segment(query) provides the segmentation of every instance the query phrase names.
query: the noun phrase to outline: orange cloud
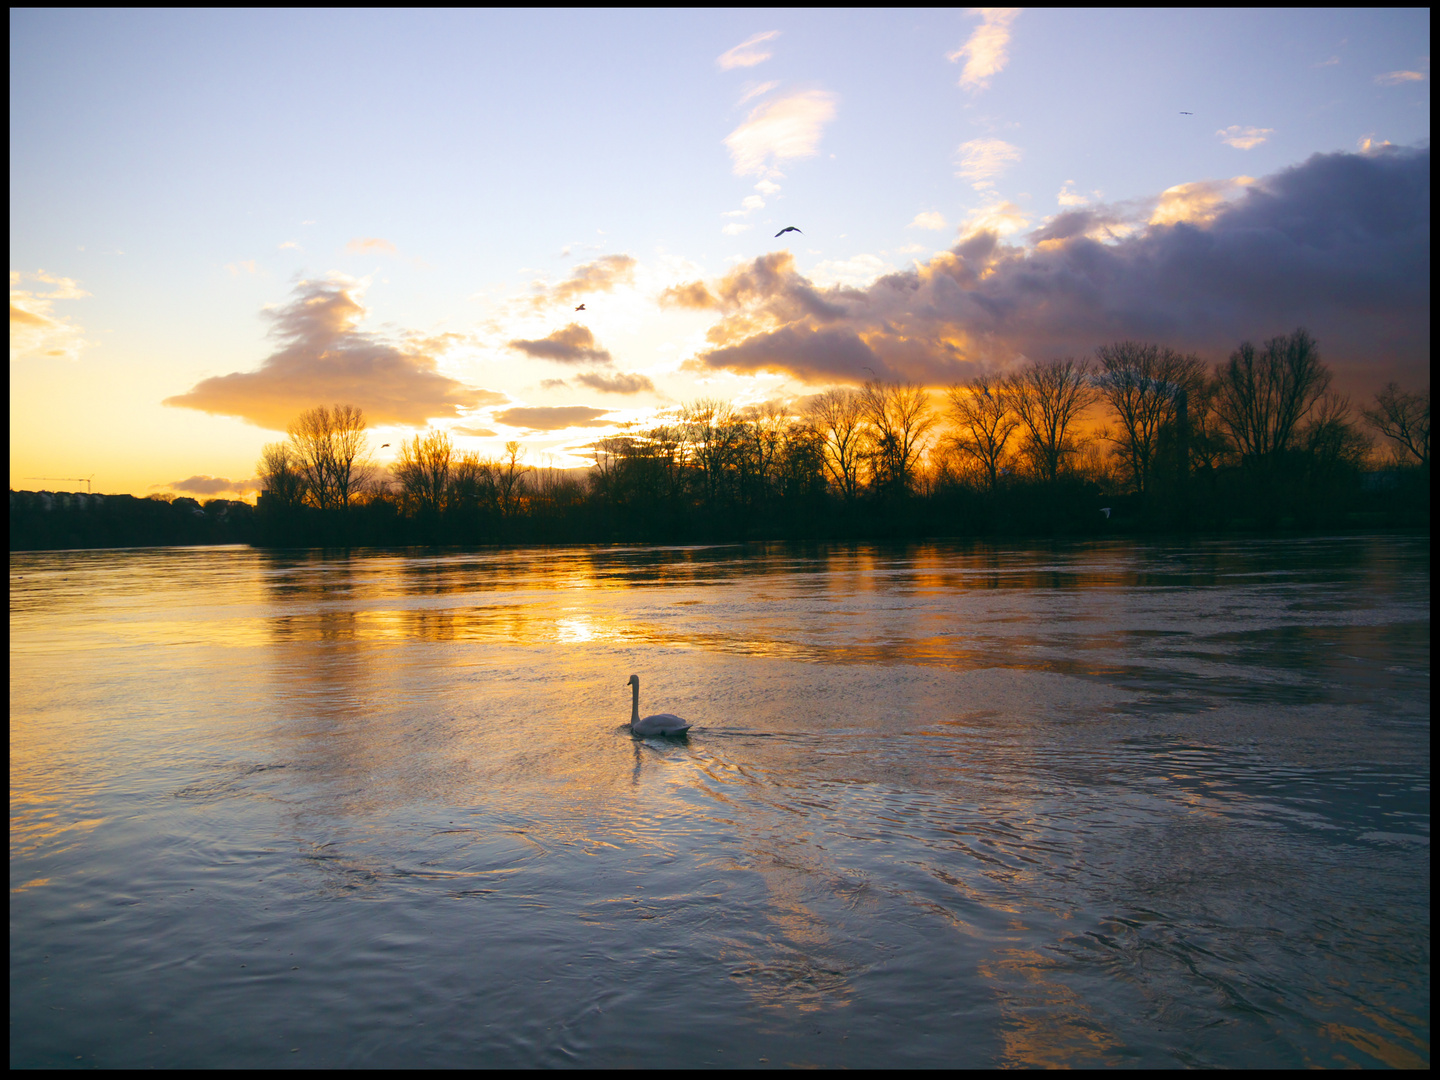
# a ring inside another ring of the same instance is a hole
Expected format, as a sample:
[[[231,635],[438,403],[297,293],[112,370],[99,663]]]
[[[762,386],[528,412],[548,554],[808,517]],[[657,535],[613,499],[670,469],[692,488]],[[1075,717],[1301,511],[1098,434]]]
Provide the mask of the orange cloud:
[[[84,345],[81,328],[52,312],[54,301],[84,298],[90,296],[72,279],[54,276],[41,269],[33,273],[10,271],[10,356],[12,361],[24,355],[39,355],[75,359]],[[28,281],[54,286],[46,291],[23,287]]]
[[[719,306],[719,302],[709,291],[703,282],[697,281],[667,288],[659,297],[660,306],[672,306],[690,309],[705,309]]]
[[[615,254],[601,257],[591,262],[576,267],[570,278],[551,288],[542,288],[534,299],[535,306],[539,307],[554,303],[566,303],[590,294],[610,291],[620,285],[632,283],[636,261],[632,256]]]
[[[982,21],[965,44],[946,57],[953,63],[965,57],[966,62],[958,85],[972,91],[988,88],[990,77],[1001,72],[1008,62],[1008,45],[1010,38],[1010,24],[1019,12],[1018,8],[979,9]]]
[[[455,340],[452,334],[429,339],[413,336],[397,344],[356,328],[366,311],[355,298],[353,283],[328,279],[300,282],[290,303],[268,314],[280,348],[261,363],[260,369],[204,379],[187,393],[165,398],[163,404],[236,417],[269,430],[284,431],[300,412],[320,404],[343,403],[361,407],[370,423],[424,426],[433,418],[452,417],[467,409],[506,402],[504,394],[467,386],[437,371],[438,355]]]

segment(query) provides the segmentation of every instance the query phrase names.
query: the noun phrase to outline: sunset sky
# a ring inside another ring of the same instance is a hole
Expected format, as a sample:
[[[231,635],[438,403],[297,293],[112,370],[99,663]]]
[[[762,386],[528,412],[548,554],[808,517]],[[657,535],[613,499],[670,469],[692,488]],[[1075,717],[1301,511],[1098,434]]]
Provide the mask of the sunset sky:
[[[531,464],[583,465],[585,443],[703,395],[747,403],[802,396],[877,375],[941,387],[1030,358],[1085,354],[1106,341],[1142,337],[1222,360],[1237,343],[1309,327],[1343,390],[1364,398],[1388,380],[1429,387],[1429,11],[882,11],[76,12],[11,10],[11,489],[81,490],[92,473],[95,491],[252,498],[256,456],[304,407],[357,403],[375,423],[374,446],[435,425],[485,454],[519,438]]]

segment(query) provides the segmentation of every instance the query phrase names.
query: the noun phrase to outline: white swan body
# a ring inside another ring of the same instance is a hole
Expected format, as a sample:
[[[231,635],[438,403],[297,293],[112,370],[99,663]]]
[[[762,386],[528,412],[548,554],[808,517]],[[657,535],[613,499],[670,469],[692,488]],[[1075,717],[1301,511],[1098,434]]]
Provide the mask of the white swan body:
[[[638,710],[639,682],[638,676],[631,674],[627,684],[633,688],[631,726],[632,732],[637,735],[684,735],[691,726],[690,722],[674,714],[668,713],[655,714],[641,718]]]

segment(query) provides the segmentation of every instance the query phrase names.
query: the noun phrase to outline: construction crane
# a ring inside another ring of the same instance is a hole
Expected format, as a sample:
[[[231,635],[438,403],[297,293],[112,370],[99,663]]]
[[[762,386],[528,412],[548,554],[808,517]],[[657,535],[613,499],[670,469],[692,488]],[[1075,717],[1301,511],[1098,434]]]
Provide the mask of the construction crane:
[[[81,478],[58,478],[33,476],[24,478],[29,479],[45,481],[84,482],[87,484],[87,493],[91,493],[91,482],[95,474],[91,473],[89,477]]]

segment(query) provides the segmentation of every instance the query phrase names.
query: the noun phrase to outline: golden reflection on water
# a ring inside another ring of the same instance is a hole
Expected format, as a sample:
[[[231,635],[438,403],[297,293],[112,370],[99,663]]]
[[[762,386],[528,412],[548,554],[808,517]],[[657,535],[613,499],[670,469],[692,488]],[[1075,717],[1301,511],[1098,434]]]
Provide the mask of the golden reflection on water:
[[[1124,1044],[1111,1033],[1079,993],[1049,976],[1058,963],[1031,948],[998,949],[979,968],[979,974],[993,985],[1002,1018],[1003,1066],[1021,1068],[1085,1068],[1114,1067],[1124,1064]]]
[[[749,549],[584,550],[361,556],[244,553],[210,578],[174,554],[141,554],[102,590],[24,589],[11,605],[26,631],[12,642],[12,859],[77,850],[112,820],[90,798],[117,777],[144,776],[169,802],[225,822],[262,804],[276,823],[264,843],[293,852],[307,900],[386,899],[433,881],[453,900],[505,901],[539,913],[577,892],[574,920],[619,941],[622,928],[647,923],[657,934],[694,916],[731,984],[769,1016],[816,1015],[864,1003],[868,977],[888,964],[926,968],[928,953],[893,956],[892,925],[919,918],[938,954],[966,956],[969,967],[938,973],[995,1012],[996,1063],[1022,1067],[1127,1064],[1126,1018],[1074,988],[1046,944],[1062,920],[1091,918],[1095,882],[1140,898],[1209,877],[1210,886],[1282,891],[1286,865],[1255,841],[1270,870],[1226,866],[1173,836],[1231,837],[1237,820],[1263,821],[1274,837],[1290,819],[1219,766],[1237,756],[1223,741],[1191,737],[1183,750],[1122,758],[1115,738],[1188,671],[1200,673],[1183,692],[1199,699],[1206,679],[1243,682],[1257,665],[1232,654],[1174,656],[1176,583],[1167,570],[1076,550],[1047,554],[858,548],[800,556]],[[1383,1003],[1359,1015],[1331,1002],[1321,1035],[1398,1068],[1429,1062],[1420,1022]],[[629,672],[642,675],[641,711],[674,710],[698,722],[688,743],[628,738]],[[1348,629],[1303,627],[1286,633],[1301,657],[1282,674],[1298,685]],[[64,672],[67,653],[108,655],[110,688]],[[1241,626],[1284,609],[1271,593],[1213,615]],[[1229,573],[1220,557],[1184,582],[1192,597]],[[11,894],[53,888],[58,875],[32,873]],[[1268,692],[1285,681],[1266,670],[1252,680]],[[688,879],[664,876],[693,858]],[[1104,847],[1122,833],[1134,851]],[[599,877],[615,861],[627,876]]]

